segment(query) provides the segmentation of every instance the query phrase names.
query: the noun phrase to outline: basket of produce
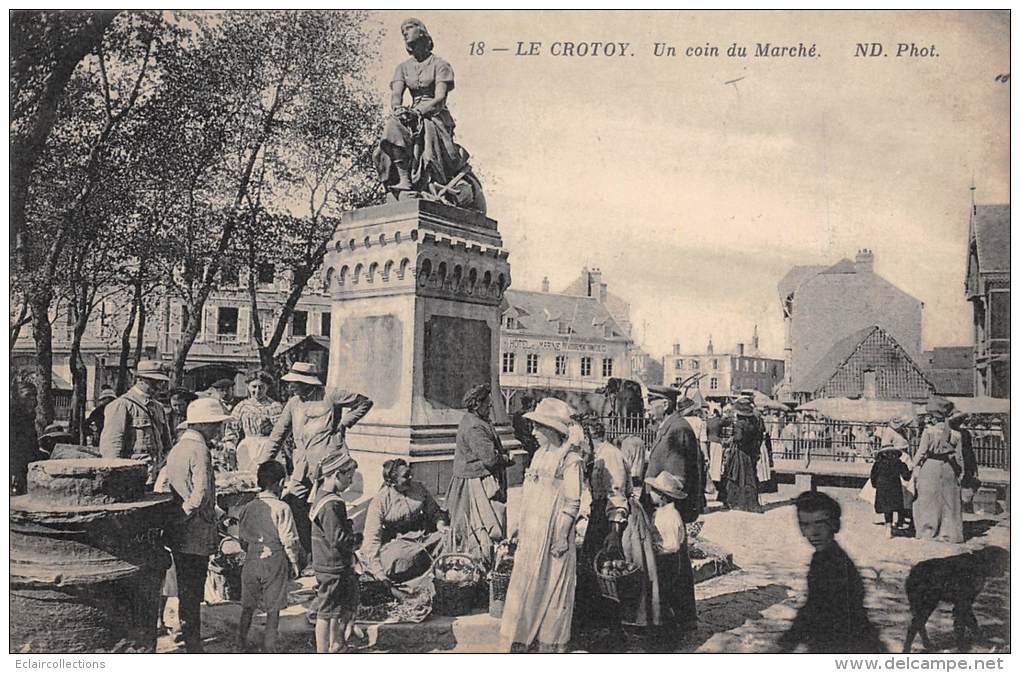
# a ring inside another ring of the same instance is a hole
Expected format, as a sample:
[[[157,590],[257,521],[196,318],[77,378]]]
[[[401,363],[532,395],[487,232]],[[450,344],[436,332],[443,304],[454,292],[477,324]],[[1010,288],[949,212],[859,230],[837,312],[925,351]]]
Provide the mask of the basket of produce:
[[[698,522],[689,523],[685,524],[686,529],[686,533],[689,539],[693,539],[698,538],[704,526],[704,521],[696,521]]]
[[[516,550],[516,543],[512,541],[502,541],[495,549],[493,570],[489,573],[489,615],[495,618],[501,618],[514,563],[514,554]]]
[[[432,566],[432,574],[435,587],[435,595],[433,599],[433,612],[438,615],[459,616],[470,613],[479,587],[483,580],[484,574],[479,562],[467,554],[451,553],[438,557]]]
[[[596,554],[594,560],[594,568],[597,580],[603,597],[621,603],[625,603],[636,598],[640,594],[642,578],[641,571],[636,565],[619,558],[613,559],[607,558],[603,550]]]

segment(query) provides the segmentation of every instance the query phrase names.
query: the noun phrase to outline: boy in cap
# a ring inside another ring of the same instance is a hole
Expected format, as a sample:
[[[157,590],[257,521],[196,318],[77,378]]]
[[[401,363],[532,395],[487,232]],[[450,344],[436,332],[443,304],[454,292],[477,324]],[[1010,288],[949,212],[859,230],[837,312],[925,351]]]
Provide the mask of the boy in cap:
[[[89,443],[93,446],[98,446],[104,426],[106,408],[117,396],[114,390],[110,388],[103,388],[100,393],[96,401],[96,406],[86,419],[85,424],[86,432],[89,438]]]
[[[346,505],[340,496],[351,484],[358,465],[346,450],[338,450],[326,455],[315,470],[315,498],[310,514],[312,525],[312,563],[317,582],[317,592],[314,606],[315,616],[316,653],[336,653],[344,649],[353,629],[353,622],[359,602],[359,581],[356,573],[354,552],[357,545],[351,521],[347,517]]]
[[[815,550],[808,573],[807,583],[808,589],[807,600],[799,610],[789,630],[781,636],[777,644],[782,652],[791,652],[799,645],[805,645],[809,653],[882,653],[884,649],[864,607],[864,586],[855,565],[834,539],[841,526],[841,509],[838,503],[828,495],[815,491],[808,491],[800,494],[795,500],[798,523],[801,533]]]
[[[646,488],[655,510],[653,516],[653,543],[663,617],[663,623],[667,628],[680,629],[690,625],[695,616],[690,613],[693,603],[687,595],[687,587],[681,572],[682,556],[686,559],[686,528],[676,505],[689,497],[679,480],[669,472],[660,472],[656,477],[645,479]]]
[[[280,498],[286,476],[286,469],[277,461],[267,461],[258,467],[257,480],[260,491],[256,498],[244,506],[239,515],[239,535],[246,552],[242,575],[242,605],[237,646],[238,652],[245,652],[247,645],[247,637],[255,610],[260,608],[266,611],[267,618],[262,651],[269,653],[275,652],[279,625],[279,612],[288,606],[289,580],[300,573],[300,546],[296,526],[290,509]]]

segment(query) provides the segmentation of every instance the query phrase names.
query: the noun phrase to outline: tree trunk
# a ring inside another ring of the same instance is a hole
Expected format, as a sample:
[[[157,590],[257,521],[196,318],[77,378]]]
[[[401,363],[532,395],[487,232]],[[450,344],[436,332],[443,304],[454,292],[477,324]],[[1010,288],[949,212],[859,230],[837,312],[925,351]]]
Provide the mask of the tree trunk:
[[[69,431],[74,441],[79,444],[84,444],[84,424],[87,395],[87,369],[81,357],[81,344],[82,336],[76,324],[70,351],[70,366],[72,377],[72,393],[69,426]]]
[[[144,353],[144,334],[146,323],[147,313],[144,300],[140,297],[138,307],[138,328],[135,347],[135,363],[139,362],[143,359]]]
[[[116,387],[116,394],[119,396],[125,393],[128,388],[129,374],[129,365],[131,342],[130,337],[133,330],[140,299],[139,293],[136,290],[130,310],[127,323],[121,335],[121,346],[119,358],[118,371]]]
[[[53,367],[52,346],[52,330],[48,317],[48,310],[51,300],[48,293],[34,296],[31,300],[33,335],[36,347],[35,383],[37,387],[36,412],[36,425],[37,433],[41,434],[54,417],[54,403],[52,389],[52,371]]]
[[[174,354],[172,376],[172,385],[179,385],[183,381],[184,373],[188,355],[202,325],[204,307],[212,288],[211,284],[205,284],[187,308],[188,312],[188,319]]]
[[[21,329],[27,324],[31,323],[31,318],[28,314],[29,306],[29,302],[26,297],[23,301],[19,314],[14,324],[11,328],[9,346],[9,352],[13,352],[16,343],[20,336]]]

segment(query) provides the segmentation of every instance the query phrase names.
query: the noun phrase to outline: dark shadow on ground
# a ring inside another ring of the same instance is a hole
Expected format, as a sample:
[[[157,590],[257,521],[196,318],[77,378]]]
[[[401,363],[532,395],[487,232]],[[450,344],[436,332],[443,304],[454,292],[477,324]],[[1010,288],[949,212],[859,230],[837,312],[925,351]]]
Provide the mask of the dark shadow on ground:
[[[980,520],[963,521],[963,530],[965,540],[970,540],[977,537],[984,537],[990,529],[996,525],[997,521],[990,519],[978,519]]]

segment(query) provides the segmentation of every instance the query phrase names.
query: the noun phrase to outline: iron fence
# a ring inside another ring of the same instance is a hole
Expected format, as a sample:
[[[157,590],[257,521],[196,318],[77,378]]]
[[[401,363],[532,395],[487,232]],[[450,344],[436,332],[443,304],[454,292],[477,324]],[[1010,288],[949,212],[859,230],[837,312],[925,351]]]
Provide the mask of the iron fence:
[[[803,460],[810,454],[812,460],[836,462],[872,462],[881,442],[875,434],[882,425],[828,420],[805,420],[786,423],[767,422],[772,448],[773,459]],[[1010,463],[1006,428],[998,421],[981,420],[963,426],[971,434],[971,444],[979,467],[1008,470]],[[654,440],[656,423],[647,417],[603,417],[601,420],[606,429],[608,439],[617,440],[627,436],[637,436],[649,446]],[[905,434],[912,454],[917,448],[921,431],[912,428]]]

